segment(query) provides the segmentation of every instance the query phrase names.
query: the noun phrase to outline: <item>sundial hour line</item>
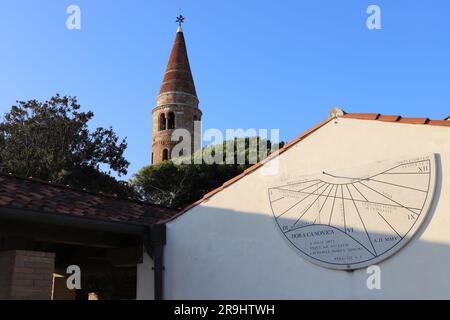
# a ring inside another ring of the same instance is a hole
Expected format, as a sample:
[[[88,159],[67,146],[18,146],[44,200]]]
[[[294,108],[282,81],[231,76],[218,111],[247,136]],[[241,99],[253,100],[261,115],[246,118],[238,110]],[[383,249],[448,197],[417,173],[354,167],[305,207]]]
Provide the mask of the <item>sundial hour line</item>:
[[[328,200],[331,193],[333,191],[334,185],[331,186],[333,187],[331,187],[329,192],[321,208],[320,208],[318,216],[318,217],[320,221],[320,215],[325,205]],[[316,224],[317,218],[315,222],[314,220],[314,224]]]
[[[390,203],[383,203],[372,201],[360,200],[354,199],[354,201],[364,203],[368,203],[378,205],[383,205],[392,207],[397,208],[403,208],[413,210],[418,210],[418,211],[422,210],[421,208],[409,207],[408,207],[401,205],[397,205]],[[307,192],[297,192],[299,193],[307,195],[316,195],[316,193],[314,191],[313,193]],[[341,199],[341,196],[337,197],[337,195],[333,196],[330,196],[330,198],[336,198]],[[344,200],[348,200],[350,201],[352,199],[346,198],[344,196]],[[337,188],[342,185],[333,185],[336,186]],[[289,191],[287,190],[281,190],[284,191]]]
[[[278,187],[272,189],[274,189],[284,191],[292,192],[297,193],[301,193],[303,191],[318,185],[321,183],[326,183],[326,182],[319,180],[320,181],[312,185],[299,190],[296,190],[282,189],[287,187]]]
[[[284,199],[285,199],[285,197],[281,197],[281,198],[274,200],[271,202],[274,203],[280,201]]]
[[[377,209],[376,211],[378,214],[389,226],[400,238],[400,239],[404,239],[403,238],[398,232],[395,228],[392,227],[392,226],[384,217]]]
[[[361,192],[356,186],[357,185],[353,184],[352,185],[359,193],[365,200],[366,201],[368,202],[368,200]]]
[[[301,203],[312,195],[316,195],[313,193],[310,194],[299,201],[284,212],[276,218],[278,219],[284,215],[299,204]],[[322,187],[327,183],[323,183],[321,187]]]
[[[353,204],[357,212],[361,222],[363,226],[367,236],[370,242],[375,254],[375,256],[379,256],[378,255],[374,246],[372,242],[372,240],[368,232],[365,224],[363,220],[356,204],[354,201],[354,200],[349,190],[350,196],[352,198]]]
[[[377,191],[372,188],[361,182],[358,182],[361,184],[370,189],[378,194],[391,201],[397,204],[401,207],[406,209],[416,215],[418,215],[418,214],[414,212],[410,209],[409,208],[404,206],[400,203],[394,200],[387,197],[381,193]],[[418,210],[420,210],[419,208]]]
[[[331,223],[334,211],[335,204],[337,196],[338,187],[336,184],[336,188],[333,202],[331,213],[330,216],[329,224],[331,227]]]
[[[372,181],[381,183],[398,187],[412,190],[420,192],[427,193],[427,191],[414,188],[406,186],[404,186],[387,182],[374,179],[368,179],[365,181]]]
[[[347,230],[347,224],[345,210],[344,192],[344,187],[342,184],[341,188],[342,202],[342,203],[344,219],[344,230]]]
[[[320,183],[324,183],[325,184],[326,182],[319,180],[318,182],[314,184],[304,188],[294,192],[300,192],[316,186],[320,184]],[[323,186],[322,184],[321,188]]]
[[[317,183],[310,186],[307,188],[314,186],[319,183],[324,181],[318,179],[314,179],[316,180],[311,180],[307,181],[299,182],[286,185],[278,186],[273,189],[275,189],[291,187],[301,185],[308,183],[319,181]]]
[[[328,185],[322,192],[311,204],[304,212],[296,222],[294,225],[294,226],[298,224],[298,223],[309,210],[318,200],[323,193],[327,190],[330,185]]]
[[[357,180],[351,183],[355,183],[359,181],[363,181],[372,179],[381,175],[388,174],[429,174],[429,172],[417,172],[397,173],[389,173],[389,171],[391,171],[403,166],[407,164],[401,164],[382,172],[377,174],[369,177],[368,178],[352,177],[341,176],[335,175],[328,173],[325,171],[322,172],[322,174],[335,178],[342,179]],[[418,161],[411,163],[408,164],[408,165],[426,162],[430,163],[430,160],[421,160],[423,161]]]
[[[383,175],[427,175],[430,173],[422,172],[408,172],[404,173],[383,173]]]

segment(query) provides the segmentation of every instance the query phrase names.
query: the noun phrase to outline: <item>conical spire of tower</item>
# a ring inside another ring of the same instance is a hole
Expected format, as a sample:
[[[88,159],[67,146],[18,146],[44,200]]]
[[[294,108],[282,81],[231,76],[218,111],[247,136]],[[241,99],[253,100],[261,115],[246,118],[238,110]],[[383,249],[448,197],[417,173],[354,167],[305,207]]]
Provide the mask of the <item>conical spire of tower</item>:
[[[162,85],[160,90],[160,94],[171,92],[181,92],[197,96],[194,82],[190,67],[184,35],[181,26],[181,24],[184,19],[181,15],[180,17],[179,25],[167,67],[165,72]]]
[[[163,161],[173,159],[182,156],[187,156],[197,151],[201,145],[201,127],[199,124],[202,119],[202,113],[199,107],[199,103],[190,66],[184,37],[181,25],[185,18],[181,15],[176,19],[179,25],[175,40],[166,70],[164,75],[163,82],[156,100],[156,106],[152,111],[152,163],[157,164]],[[182,129],[190,134],[190,140],[185,136],[177,142],[178,136],[173,141],[173,134],[179,134],[178,129]],[[175,148],[177,146],[183,149]]]

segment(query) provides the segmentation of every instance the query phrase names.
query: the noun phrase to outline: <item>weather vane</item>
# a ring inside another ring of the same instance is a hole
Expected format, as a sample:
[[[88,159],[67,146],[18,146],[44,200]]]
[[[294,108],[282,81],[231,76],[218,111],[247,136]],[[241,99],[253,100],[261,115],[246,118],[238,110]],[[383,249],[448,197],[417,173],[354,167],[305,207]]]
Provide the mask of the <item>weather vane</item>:
[[[181,13],[177,18],[176,22],[180,25],[178,26],[181,27],[184,22],[185,18]]]

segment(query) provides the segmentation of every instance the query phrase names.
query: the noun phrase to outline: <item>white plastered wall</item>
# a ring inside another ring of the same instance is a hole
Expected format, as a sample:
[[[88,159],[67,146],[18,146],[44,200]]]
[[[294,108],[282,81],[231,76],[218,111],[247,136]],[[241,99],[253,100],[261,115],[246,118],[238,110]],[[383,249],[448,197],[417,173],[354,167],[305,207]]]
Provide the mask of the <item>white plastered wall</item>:
[[[266,176],[259,170],[255,171],[167,225],[167,245],[165,249],[165,299],[336,299],[450,298],[450,276],[448,272],[450,258],[450,128],[424,125],[418,125],[349,119],[340,119],[330,122],[279,156],[280,171],[278,176]],[[428,218],[410,243],[395,255],[380,264],[382,275],[382,290],[367,290],[366,282],[369,275],[363,270],[352,272],[328,270],[309,263],[298,254],[282,235],[277,227],[268,202],[267,186],[283,177],[294,175],[311,175],[327,170],[331,171],[386,160],[430,154],[438,154],[438,174],[436,195]]]
[[[155,300],[154,287],[154,272],[153,268],[154,266],[154,262],[144,249],[143,258],[143,262],[137,265],[137,292],[136,296],[137,300]]]

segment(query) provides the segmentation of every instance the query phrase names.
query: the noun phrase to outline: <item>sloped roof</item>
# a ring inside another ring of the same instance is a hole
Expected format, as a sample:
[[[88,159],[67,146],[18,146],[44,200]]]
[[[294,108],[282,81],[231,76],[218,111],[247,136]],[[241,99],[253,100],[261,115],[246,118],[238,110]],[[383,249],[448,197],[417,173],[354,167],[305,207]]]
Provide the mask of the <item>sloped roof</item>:
[[[191,209],[199,205],[216,194],[243,178],[247,175],[255,171],[272,159],[285,152],[293,146],[331,121],[336,119],[335,117],[331,117],[304,132],[298,137],[277,151],[273,153],[267,158],[244,171],[242,174],[226,182],[220,187],[207,194],[201,199],[185,208],[185,209],[178,214],[173,216],[164,222],[170,222],[182,215]],[[344,113],[341,117],[346,119],[365,120],[388,122],[402,124],[407,124],[424,125],[437,126],[450,127],[450,116],[444,120],[431,120],[428,118],[418,118],[404,117],[397,115],[385,115],[373,113]]]
[[[171,92],[182,92],[196,96],[197,95],[188,57],[186,45],[183,33],[180,29],[176,35],[176,36],[168,63],[160,90],[160,94]]]
[[[372,113],[352,113],[348,114],[345,114],[342,118],[358,119],[363,120],[373,120],[386,122],[390,122],[412,124],[430,125],[439,126],[445,126],[450,127],[450,121],[446,120],[449,118],[442,120],[432,120],[428,118],[419,118],[403,117],[399,115],[384,115]]]
[[[177,211],[148,203],[123,199],[113,196],[88,192],[74,189],[69,187],[48,183],[34,179],[28,178],[23,178],[11,175],[0,174],[0,208],[20,209],[53,214],[63,216],[81,217],[106,221],[149,225],[158,223],[163,220],[166,220],[175,215]]]

